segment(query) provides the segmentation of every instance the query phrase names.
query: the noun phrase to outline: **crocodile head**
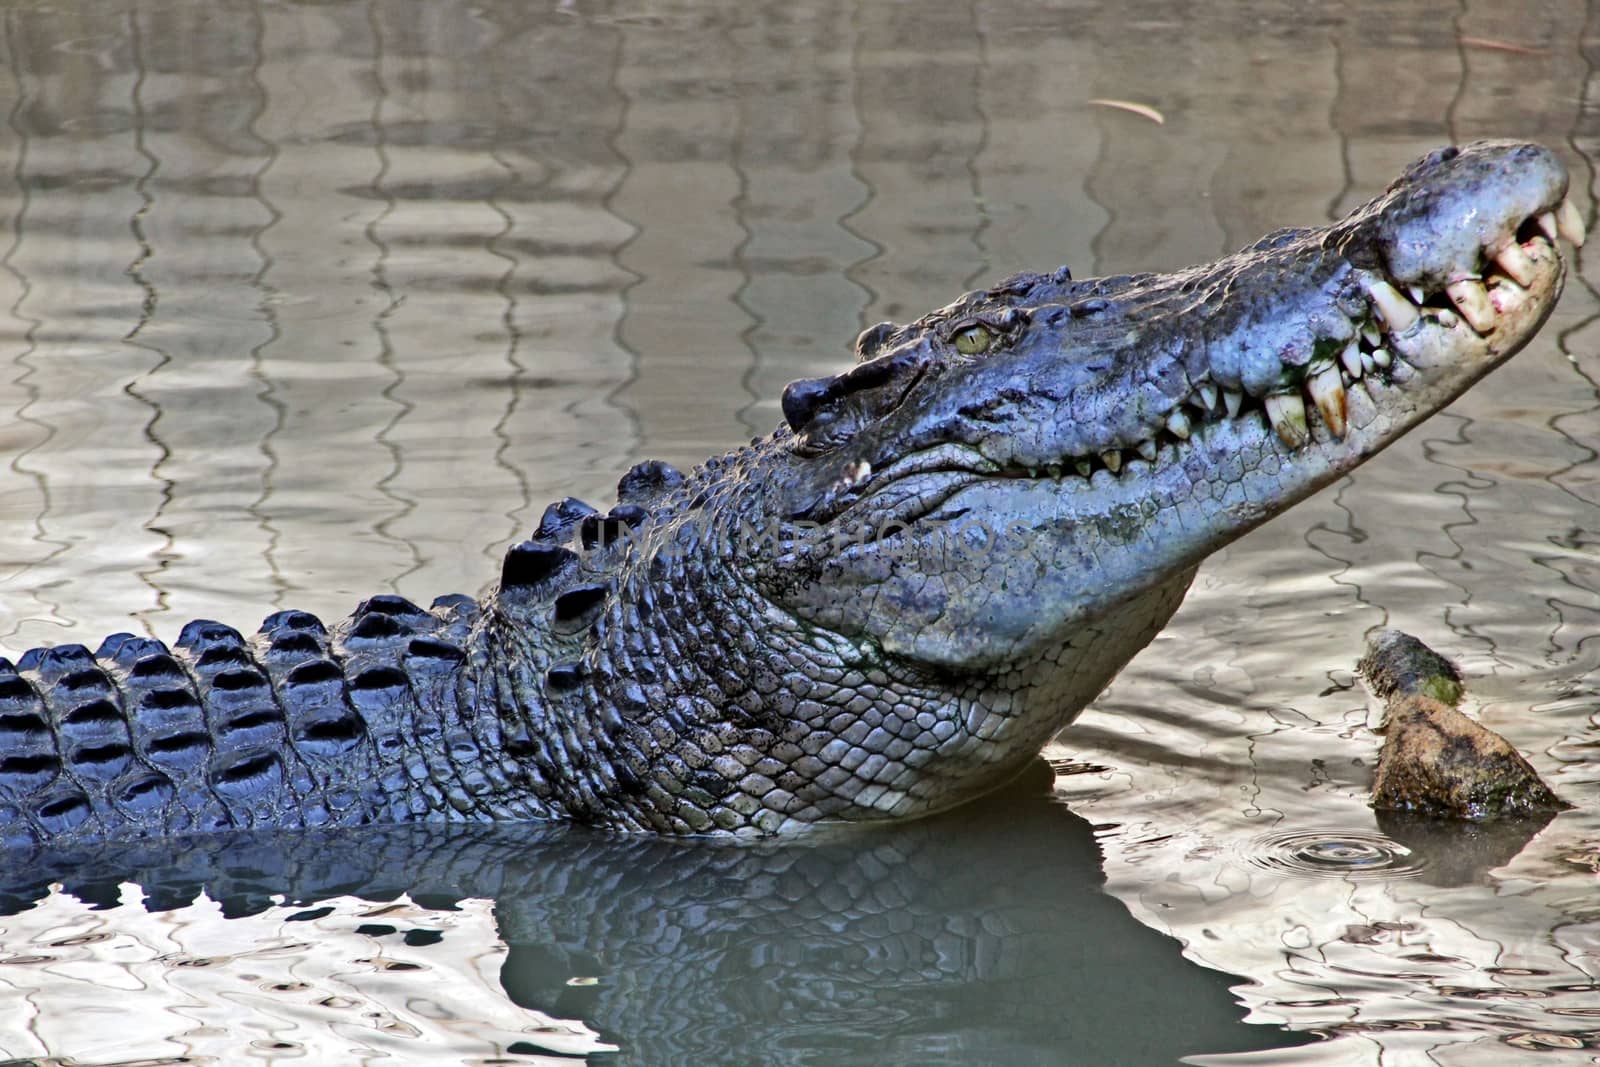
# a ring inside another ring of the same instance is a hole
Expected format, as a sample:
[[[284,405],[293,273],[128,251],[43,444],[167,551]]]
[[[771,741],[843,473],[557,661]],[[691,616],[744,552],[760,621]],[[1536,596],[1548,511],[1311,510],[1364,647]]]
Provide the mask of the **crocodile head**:
[[[1557,232],[1583,237],[1561,162],[1535,144],[1480,143],[1437,151],[1413,164],[1382,196],[1330,227],[1279,231],[1218,262],[1177,272],[1072,281],[1066,274],[1018,276],[906,325],[882,324],[860,336],[857,366],[840,376],[792,382],[783,396],[795,464],[785,501],[789,519],[815,524],[807,581],[783,583],[794,611],[831,627],[869,634],[893,655],[944,668],[992,670],[1035,657],[1083,626],[1190,572],[1202,558],[1374,455],[1523,346],[1549,315],[1564,282]]]
[[[1490,143],[1440,150],[1416,163],[1383,196],[1329,227],[1282,231],[1217,262],[1179,272],[1073,281],[1066,271],[1018,276],[904,325],[876,325],[857,340],[858,364],[841,375],[792,382],[782,397],[787,426],[682,478],[646,464],[624,480],[618,512],[585,519],[594,535],[620,523],[644,530],[620,555],[608,548],[554,601],[557,622],[608,597],[593,638],[521,658],[535,664],[572,656],[546,673],[546,697],[580,740],[596,716],[608,724],[618,761],[635,769],[635,823],[669,829],[778,829],[793,823],[915,814],[948,806],[1002,782],[1035,755],[1167,622],[1204,557],[1369,458],[1525,344],[1549,314],[1564,280],[1555,237],[1584,237],[1560,162],[1538,146]],[[615,792],[603,774],[588,790]]]

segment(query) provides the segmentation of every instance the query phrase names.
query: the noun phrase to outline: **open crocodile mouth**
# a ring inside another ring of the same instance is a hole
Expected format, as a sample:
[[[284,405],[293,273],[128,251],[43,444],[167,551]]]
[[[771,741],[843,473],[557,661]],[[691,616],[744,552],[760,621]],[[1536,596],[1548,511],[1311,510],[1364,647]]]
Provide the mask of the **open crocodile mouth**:
[[[1464,368],[1449,394],[1453,395],[1509,357],[1536,332],[1558,297],[1564,275],[1558,239],[1581,247],[1587,234],[1579,211],[1566,200],[1532,215],[1480,250],[1475,270],[1457,272],[1433,288],[1401,284],[1378,269],[1355,269],[1368,313],[1351,324],[1350,337],[1319,342],[1313,356],[1301,365],[1287,368],[1277,390],[1257,394],[1203,377],[1135,444],[1106,448],[1038,464],[992,459],[971,445],[945,443],[907,455],[877,471],[863,460],[850,467],[835,489],[830,510],[838,521],[851,526],[859,503],[871,502],[859,517],[875,527],[865,541],[876,541],[916,521],[958,518],[967,512],[956,498],[966,487],[992,479],[1053,480],[1067,489],[1109,478],[1119,483],[1181,460],[1185,451],[1203,445],[1219,428],[1269,427],[1286,453],[1319,446],[1333,449],[1368,424],[1394,391],[1404,392],[1434,369],[1450,364]],[[1363,446],[1334,467],[1351,467],[1376,448]]]

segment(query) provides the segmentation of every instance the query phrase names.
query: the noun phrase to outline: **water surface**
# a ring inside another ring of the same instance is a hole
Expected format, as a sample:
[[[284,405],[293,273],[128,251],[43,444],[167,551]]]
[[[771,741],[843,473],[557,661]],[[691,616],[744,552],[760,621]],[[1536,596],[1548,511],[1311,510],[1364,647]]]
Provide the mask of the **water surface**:
[[[1078,275],[1178,267],[1233,249],[1278,226],[1326,221],[1376,194],[1412,158],[1444,141],[1511,135],[1548,143],[1572,166],[1574,202],[1592,216],[1596,20],[1582,4],[1413,4],[919,3],[150,3],[10,3],[0,25],[0,645],[10,651],[130,629],[169,639],[197,615],[241,626],[289,605],[337,618],[373,592],[479,591],[551,498],[608,499],[619,473],[648,455],[686,466],[774,426],[783,382],[839,369],[862,325],[917,315],[988,279],[1068,262]],[[1600,1045],[1600,764],[1596,760],[1600,513],[1594,286],[1581,258],[1549,327],[1517,360],[1387,455],[1209,561],[1170,628],[1054,748],[1055,791],[1011,798],[1004,849],[962,821],[751,851],[608,840],[547,830],[307,844],[277,840],[72,858],[22,878],[0,932],[0,1056],[104,1064],[141,1059],[439,1062],[1159,1062],[1280,1045],[1271,1063],[1590,1062]],[[1414,631],[1463,664],[1477,715],[1513,740],[1576,808],[1532,836],[1454,837],[1376,821],[1364,798],[1376,743],[1350,669],[1374,626]],[[1144,104],[1160,121],[1094,100]]]

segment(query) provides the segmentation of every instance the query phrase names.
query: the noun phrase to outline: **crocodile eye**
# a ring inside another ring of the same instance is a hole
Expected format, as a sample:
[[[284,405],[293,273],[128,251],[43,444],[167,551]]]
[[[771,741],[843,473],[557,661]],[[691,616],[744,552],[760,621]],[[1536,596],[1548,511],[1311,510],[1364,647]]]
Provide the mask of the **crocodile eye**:
[[[965,355],[977,355],[986,352],[992,345],[995,338],[991,330],[982,324],[974,324],[961,330],[954,335],[953,342],[957,351]]]

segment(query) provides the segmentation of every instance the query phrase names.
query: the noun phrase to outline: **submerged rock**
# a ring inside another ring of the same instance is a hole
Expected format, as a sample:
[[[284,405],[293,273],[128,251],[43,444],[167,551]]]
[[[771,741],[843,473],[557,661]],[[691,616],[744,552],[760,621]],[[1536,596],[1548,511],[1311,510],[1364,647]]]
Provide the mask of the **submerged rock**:
[[[1372,638],[1358,668],[1372,694],[1386,703],[1385,738],[1374,781],[1372,806],[1380,811],[1404,812],[1433,817],[1476,820],[1549,814],[1570,808],[1544,784],[1530,764],[1504,738],[1467,717],[1455,707],[1464,692],[1459,673],[1449,661],[1412,636],[1395,630],[1384,630]]]

